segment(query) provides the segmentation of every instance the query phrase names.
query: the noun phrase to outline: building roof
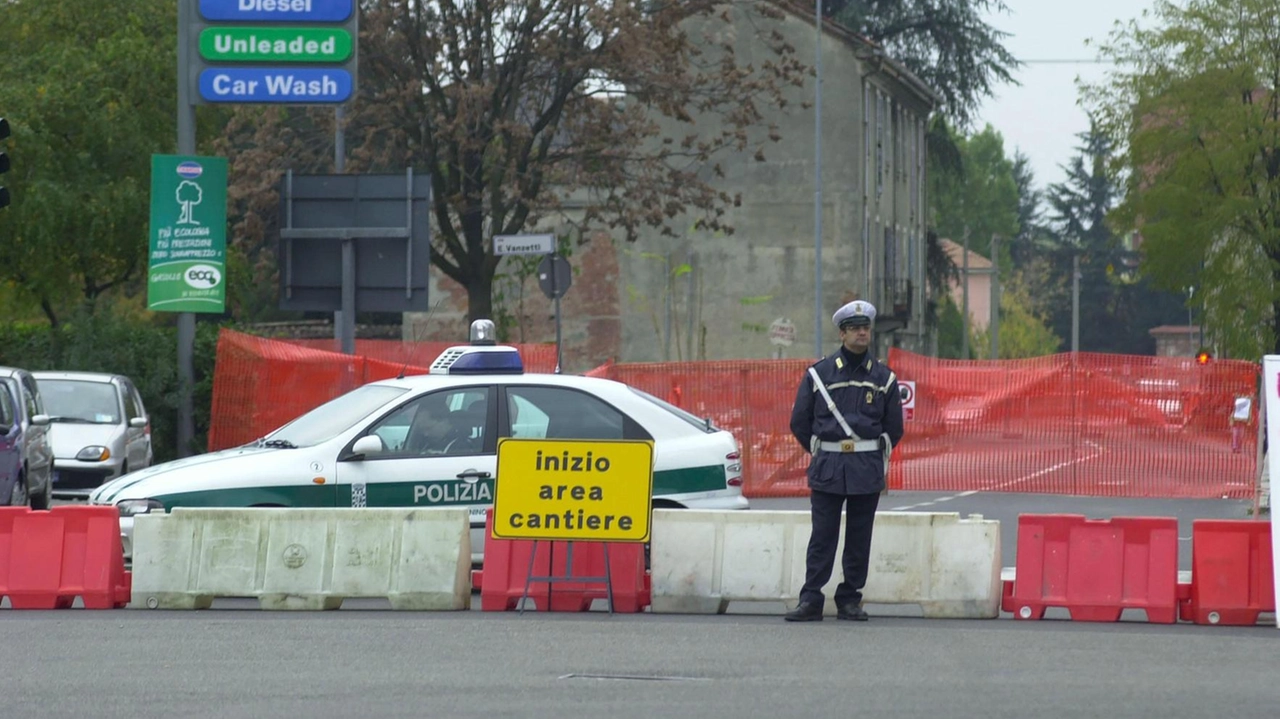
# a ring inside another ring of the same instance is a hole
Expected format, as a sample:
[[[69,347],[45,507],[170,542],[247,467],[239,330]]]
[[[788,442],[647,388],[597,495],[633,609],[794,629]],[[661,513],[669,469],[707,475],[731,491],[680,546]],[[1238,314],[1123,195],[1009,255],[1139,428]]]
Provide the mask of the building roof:
[[[944,100],[939,93],[909,70],[900,62],[887,55],[883,47],[872,40],[828,18],[824,18],[823,25],[824,31],[843,40],[857,49],[863,50],[866,54],[859,53],[859,57],[863,62],[874,61],[877,70],[895,79],[911,91],[932,109],[941,106]],[[811,3],[806,5],[798,0],[772,0],[772,2],[799,18],[813,22],[815,14],[815,6]]]
[[[965,251],[963,246],[949,239],[941,238],[940,244],[957,269],[963,269]],[[970,271],[979,270],[990,270],[992,266],[991,260],[969,249],[968,254],[968,266]]]
[[[1162,325],[1149,330],[1149,334],[1153,336],[1172,335],[1198,335],[1201,327],[1193,325]]]

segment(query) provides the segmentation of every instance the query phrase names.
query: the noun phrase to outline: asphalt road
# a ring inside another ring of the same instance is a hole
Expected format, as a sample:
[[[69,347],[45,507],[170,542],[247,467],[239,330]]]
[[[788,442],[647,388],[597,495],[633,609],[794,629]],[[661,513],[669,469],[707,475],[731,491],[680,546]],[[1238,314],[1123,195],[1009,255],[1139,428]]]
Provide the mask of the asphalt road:
[[[1274,717],[1280,704],[1275,629],[1056,622],[874,619],[867,624],[831,621],[793,626],[775,617],[503,613],[405,613],[347,608],[322,614],[265,613],[242,601],[206,612],[121,611],[0,612],[0,630],[6,657],[0,718],[130,719],[181,716],[196,719],[462,717],[607,717],[614,719],[677,717],[775,718],[784,716],[969,717],[1106,717],[1113,719],[1164,717]]]
[[[7,670],[0,691],[0,719],[33,717],[123,719],[179,716],[227,719],[275,717],[597,717],[649,719],[659,716],[761,718],[795,715],[917,717],[1274,717],[1280,709],[1275,621],[1250,628],[1148,624],[1140,613],[1106,624],[1067,621],[1051,612],[1044,621],[925,619],[876,615],[866,624],[833,621],[796,625],[781,621],[781,606],[732,605],[724,616],[607,615],[599,602],[589,614],[481,613],[475,596],[471,612],[407,613],[391,611],[384,600],[348,601],[341,610],[321,613],[261,612],[253,600],[220,599],[207,611],[0,611],[0,640]],[[1250,504],[1235,500],[1136,500],[991,493],[946,494],[896,491],[882,497],[881,510],[975,513],[1001,520],[1005,564],[1011,566],[1018,513],[1079,513],[1090,517],[1175,516],[1188,539],[1192,520],[1202,517],[1247,519]],[[807,498],[754,500],[754,508],[805,510]]]

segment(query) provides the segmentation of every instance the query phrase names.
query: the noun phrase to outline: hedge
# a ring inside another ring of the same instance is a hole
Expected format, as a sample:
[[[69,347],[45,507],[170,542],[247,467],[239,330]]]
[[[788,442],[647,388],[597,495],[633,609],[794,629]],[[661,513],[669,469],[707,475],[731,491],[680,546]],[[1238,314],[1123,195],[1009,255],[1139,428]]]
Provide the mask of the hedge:
[[[177,332],[175,326],[159,326],[151,322],[109,316],[80,317],[53,328],[48,325],[15,323],[0,326],[0,365],[35,371],[46,370],[120,373],[132,379],[141,394],[151,419],[153,452],[157,463],[177,458],[178,375],[177,366]],[[198,321],[194,357],[193,419],[194,436],[189,454],[206,451],[217,337],[220,325]]]

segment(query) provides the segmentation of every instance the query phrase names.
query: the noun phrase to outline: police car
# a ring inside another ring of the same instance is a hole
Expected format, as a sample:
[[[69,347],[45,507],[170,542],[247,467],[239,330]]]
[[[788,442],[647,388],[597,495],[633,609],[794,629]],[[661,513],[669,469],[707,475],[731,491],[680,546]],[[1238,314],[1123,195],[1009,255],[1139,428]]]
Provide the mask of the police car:
[[[126,557],[131,557],[133,517],[180,507],[427,507],[466,506],[471,511],[473,562],[482,558],[485,511],[493,503],[498,437],[595,440],[653,440],[653,506],[746,510],[739,448],[732,434],[647,393],[613,380],[557,374],[525,374],[517,349],[495,344],[493,322],[478,319],[471,328],[471,344],[448,348],[430,366],[429,373],[369,383],[320,406],[250,444],[153,466],[106,483],[91,494],[91,504],[118,506]]]

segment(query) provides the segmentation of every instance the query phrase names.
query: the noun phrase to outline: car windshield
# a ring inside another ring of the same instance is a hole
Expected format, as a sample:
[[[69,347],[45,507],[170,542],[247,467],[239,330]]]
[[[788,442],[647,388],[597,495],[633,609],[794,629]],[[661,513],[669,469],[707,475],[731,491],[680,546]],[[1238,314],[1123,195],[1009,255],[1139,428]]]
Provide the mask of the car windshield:
[[[45,405],[45,411],[57,422],[78,423],[117,424],[122,421],[120,405],[115,386],[109,383],[77,380],[57,380],[43,379],[38,382]]]
[[[319,406],[269,434],[264,440],[267,446],[287,447],[291,445],[297,447],[312,446],[331,439],[365,418],[370,413],[408,391],[403,388],[385,386],[365,385]]]
[[[700,418],[672,404],[631,386],[630,389],[638,395],[670,412],[703,432],[712,433],[720,430],[708,419]]]

